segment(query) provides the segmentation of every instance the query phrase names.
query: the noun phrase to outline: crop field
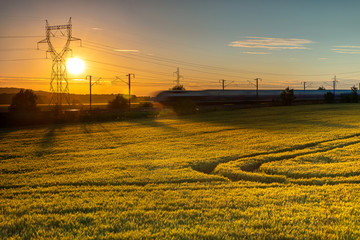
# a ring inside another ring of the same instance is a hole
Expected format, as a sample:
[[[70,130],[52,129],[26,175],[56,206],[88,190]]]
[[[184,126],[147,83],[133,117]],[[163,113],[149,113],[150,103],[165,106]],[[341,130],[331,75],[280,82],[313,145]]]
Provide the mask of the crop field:
[[[148,119],[117,122],[106,122],[0,129],[0,239],[197,239],[360,239],[360,104],[335,104],[285,107],[274,107],[206,113],[180,117],[171,116]]]

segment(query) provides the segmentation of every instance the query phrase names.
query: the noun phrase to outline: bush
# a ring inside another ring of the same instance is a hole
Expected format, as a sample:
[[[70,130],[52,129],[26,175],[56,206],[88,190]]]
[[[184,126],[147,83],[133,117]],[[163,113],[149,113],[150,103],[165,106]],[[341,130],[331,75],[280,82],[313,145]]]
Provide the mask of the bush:
[[[324,98],[327,103],[333,103],[335,101],[335,97],[333,93],[331,92],[326,92],[328,93],[324,94]]]
[[[349,94],[341,94],[340,97],[340,101],[343,103],[356,103],[358,102],[358,98],[357,89],[354,85],[352,88],[351,86],[351,93]]]
[[[293,101],[295,100],[294,91],[294,90],[289,88],[288,86],[286,89],[281,92],[280,97],[284,105],[292,105]]]
[[[153,108],[153,106],[154,106],[152,102],[142,102],[139,104],[139,108]]]
[[[352,90],[351,96],[351,100],[353,103],[357,103],[358,101],[358,96],[357,91],[358,89],[354,86],[352,87],[351,88],[351,92]]]
[[[9,111],[20,111],[33,112],[37,111],[37,97],[33,91],[28,89],[27,90],[21,89],[19,93],[18,93],[13,97],[12,102],[9,108]]]
[[[122,95],[118,94],[114,99],[108,102],[108,109],[117,110],[126,110],[128,107],[128,100],[123,97]]]
[[[177,85],[173,87],[168,90],[173,91],[179,90],[184,91],[187,90],[182,86],[184,85]]]

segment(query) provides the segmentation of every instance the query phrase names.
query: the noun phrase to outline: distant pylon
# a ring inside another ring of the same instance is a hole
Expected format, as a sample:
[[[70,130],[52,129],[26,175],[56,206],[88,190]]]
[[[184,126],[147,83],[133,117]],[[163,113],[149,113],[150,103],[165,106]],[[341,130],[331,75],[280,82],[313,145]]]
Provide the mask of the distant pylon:
[[[52,60],[52,68],[50,84],[50,91],[52,94],[50,104],[61,106],[63,102],[63,98],[70,105],[69,96],[69,91],[67,74],[66,63],[66,59],[67,55],[71,50],[69,46],[71,41],[78,40],[82,39],[72,37],[72,27],[71,18],[70,18],[67,25],[59,25],[49,26],[47,19],[46,22],[46,38],[38,42],[38,46],[41,43],[47,43],[49,47],[46,53],[50,53]],[[61,51],[57,52],[52,43],[50,38],[55,38],[58,37],[66,37],[66,43]]]
[[[177,71],[173,73],[176,74],[177,79],[176,82],[176,86],[180,86],[180,79],[182,78],[183,80],[183,76],[180,75],[180,71],[178,66],[177,69]]]
[[[336,76],[335,74],[332,82],[333,82],[333,95],[335,96],[336,83],[339,81],[336,80]]]

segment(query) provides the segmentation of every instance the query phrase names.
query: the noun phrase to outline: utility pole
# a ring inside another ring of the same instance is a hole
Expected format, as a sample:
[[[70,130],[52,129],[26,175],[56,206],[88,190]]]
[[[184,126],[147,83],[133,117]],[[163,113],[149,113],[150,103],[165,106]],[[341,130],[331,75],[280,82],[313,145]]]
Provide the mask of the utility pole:
[[[255,79],[255,84],[252,85],[255,85],[256,87],[256,100],[258,100],[258,94],[259,84],[259,80],[262,81],[262,79],[260,78],[255,78],[254,81]],[[251,82],[249,83],[253,84]]]
[[[259,78],[255,78],[254,80],[256,81],[256,97],[258,100],[258,95],[259,83],[259,79],[260,81],[263,79]]]
[[[225,86],[225,81],[227,80],[222,79],[218,81],[221,82],[222,82],[222,89],[224,92]]]
[[[305,91],[306,89],[306,87],[310,87],[312,84],[312,82],[308,83],[310,82],[302,82],[303,86],[303,90]]]
[[[336,76],[335,74],[333,81],[332,80],[333,84],[333,95],[335,96],[336,82],[339,82],[336,80]]]
[[[128,98],[129,104],[128,102],[129,106],[128,105],[129,109],[130,112],[131,104],[131,77],[132,75],[135,79],[135,74],[131,73],[127,74],[129,75],[125,75],[128,76],[128,86],[129,100]]]
[[[100,77],[97,81],[96,81],[92,83],[92,75],[87,75],[86,77],[86,81],[89,77],[89,83],[90,95],[89,100],[90,108],[90,112],[92,109],[92,86],[96,84],[98,84],[101,79]]]
[[[308,82],[303,82],[304,88],[304,92],[306,89],[306,83]]]
[[[235,81],[232,81],[229,83],[225,85],[225,82],[228,80],[220,79],[219,82],[222,83],[222,90],[224,91],[226,86],[227,86],[234,82]]]
[[[90,109],[91,112],[92,99],[91,94],[92,96],[92,84],[91,79],[92,81],[92,76],[91,75],[87,75],[86,78],[86,80],[89,76],[89,83],[90,95],[89,99]]]

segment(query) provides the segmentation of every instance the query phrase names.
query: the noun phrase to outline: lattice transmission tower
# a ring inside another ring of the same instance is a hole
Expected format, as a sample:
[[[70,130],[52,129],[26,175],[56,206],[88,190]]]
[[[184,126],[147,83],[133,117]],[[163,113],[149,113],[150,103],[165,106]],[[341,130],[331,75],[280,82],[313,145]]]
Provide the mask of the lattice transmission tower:
[[[70,105],[69,95],[69,91],[67,73],[66,64],[66,60],[68,53],[72,51],[70,48],[70,42],[78,40],[81,45],[81,39],[72,37],[72,27],[71,18],[70,18],[67,25],[56,25],[50,26],[46,19],[46,38],[38,42],[38,50],[40,43],[48,43],[48,49],[45,54],[50,53],[52,60],[52,68],[50,84],[50,91],[52,95],[50,103],[59,106],[61,106],[64,100]],[[66,41],[62,49],[57,51],[54,46],[52,42],[52,38],[65,39]]]

